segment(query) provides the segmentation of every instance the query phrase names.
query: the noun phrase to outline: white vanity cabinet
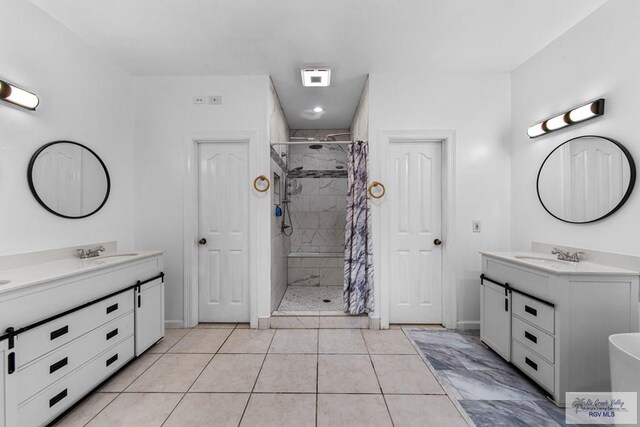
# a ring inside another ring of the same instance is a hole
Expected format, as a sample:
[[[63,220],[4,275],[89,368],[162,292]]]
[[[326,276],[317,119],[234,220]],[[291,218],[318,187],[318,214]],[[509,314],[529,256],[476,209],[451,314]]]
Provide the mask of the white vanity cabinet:
[[[540,254],[515,255],[510,253],[482,252],[481,321],[481,340],[505,359],[509,361],[545,389],[559,406],[565,406],[565,392],[592,392],[611,390],[608,354],[608,337],[613,334],[638,331],[638,287],[639,277],[637,272],[587,263],[562,263]]]
[[[0,345],[2,375],[0,375],[0,426],[37,426],[49,423],[129,362],[164,336],[164,280],[161,252],[137,254],[119,259],[72,260],[49,265],[52,270],[59,268],[58,274],[48,281],[45,275],[36,280],[25,280],[24,285],[0,290],[0,331],[3,338]],[[20,270],[2,272],[9,276],[20,277]],[[44,266],[31,267],[36,272]],[[65,274],[64,266],[71,266]]]

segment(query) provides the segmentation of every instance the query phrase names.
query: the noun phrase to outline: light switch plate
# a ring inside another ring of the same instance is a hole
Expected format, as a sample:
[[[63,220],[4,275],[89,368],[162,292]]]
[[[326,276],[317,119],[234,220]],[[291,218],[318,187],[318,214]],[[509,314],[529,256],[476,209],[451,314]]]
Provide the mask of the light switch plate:
[[[481,230],[481,225],[480,221],[472,221],[472,232],[479,233]]]

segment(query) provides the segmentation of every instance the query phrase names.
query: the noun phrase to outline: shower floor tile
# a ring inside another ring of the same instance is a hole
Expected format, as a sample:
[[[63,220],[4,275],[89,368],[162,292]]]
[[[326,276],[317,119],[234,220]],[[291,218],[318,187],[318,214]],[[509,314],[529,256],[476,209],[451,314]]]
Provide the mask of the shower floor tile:
[[[343,312],[343,289],[339,286],[288,286],[278,309],[278,311],[336,311]]]

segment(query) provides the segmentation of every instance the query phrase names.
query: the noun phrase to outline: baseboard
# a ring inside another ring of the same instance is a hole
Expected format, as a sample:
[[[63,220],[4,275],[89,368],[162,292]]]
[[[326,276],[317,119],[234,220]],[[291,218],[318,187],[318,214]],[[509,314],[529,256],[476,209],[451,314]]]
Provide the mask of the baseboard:
[[[457,324],[456,329],[463,330],[479,330],[480,328],[480,321],[458,321]]]
[[[184,326],[184,322],[181,320],[165,320],[165,328],[168,329],[174,329],[183,328]]]

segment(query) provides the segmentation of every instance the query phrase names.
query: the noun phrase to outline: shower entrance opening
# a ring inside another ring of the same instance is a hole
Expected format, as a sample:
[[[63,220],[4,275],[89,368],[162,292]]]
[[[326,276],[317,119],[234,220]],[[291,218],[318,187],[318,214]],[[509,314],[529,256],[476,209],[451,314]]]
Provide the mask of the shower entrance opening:
[[[272,314],[279,315],[329,314],[333,316],[346,315],[343,301],[345,232],[346,218],[348,147],[350,143],[348,131],[305,131],[292,131],[291,141],[272,144],[271,153],[272,181],[279,186],[272,193],[273,208],[271,226],[272,233],[271,286]]]

